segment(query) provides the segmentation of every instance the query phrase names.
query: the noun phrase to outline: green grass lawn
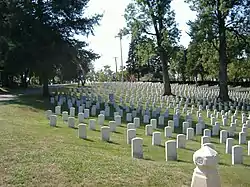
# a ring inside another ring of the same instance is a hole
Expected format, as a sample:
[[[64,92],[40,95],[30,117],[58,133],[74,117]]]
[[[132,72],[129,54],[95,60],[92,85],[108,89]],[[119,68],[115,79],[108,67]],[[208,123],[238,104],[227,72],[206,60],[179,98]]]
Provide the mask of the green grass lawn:
[[[77,129],[68,128],[66,124],[62,122],[61,117],[58,117],[58,127],[54,128],[50,127],[47,119],[45,119],[45,109],[49,109],[49,104],[41,98],[29,96],[30,97],[22,97],[18,100],[0,104],[0,186],[23,186],[27,187],[34,186],[108,186],[139,186],[180,187],[184,185],[190,186],[193,170],[195,167],[192,160],[192,156],[195,151],[200,148],[200,135],[193,141],[187,141],[187,149],[178,149],[178,162],[166,162],[164,144],[169,139],[165,139],[162,132],[162,146],[151,146],[151,137],[144,136],[144,126],[137,130],[137,136],[143,138],[144,148],[144,159],[138,160],[131,159],[131,150],[130,146],[126,144],[126,128],[125,124],[118,128],[116,133],[111,134],[112,143],[102,142],[100,139],[100,128],[97,124],[97,131],[87,131],[88,140],[82,140],[77,137]],[[231,155],[224,154],[225,150],[225,144],[219,144],[218,136],[211,139],[220,155],[219,173],[220,172],[222,186],[250,186],[250,158],[247,154],[246,144],[244,146],[244,165],[235,166],[231,166]]]

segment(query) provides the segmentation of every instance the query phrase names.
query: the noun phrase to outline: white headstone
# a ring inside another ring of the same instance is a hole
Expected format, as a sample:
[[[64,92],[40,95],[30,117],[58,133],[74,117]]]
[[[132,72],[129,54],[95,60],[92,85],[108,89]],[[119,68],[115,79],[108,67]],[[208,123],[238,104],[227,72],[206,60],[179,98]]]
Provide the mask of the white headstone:
[[[120,115],[116,115],[115,117],[115,121],[117,126],[121,126],[121,116]]]
[[[144,139],[140,138],[136,137],[138,138],[134,138],[132,139],[132,143],[131,150],[132,158],[136,158],[141,159],[143,158],[143,140]]]
[[[69,117],[68,120],[68,127],[73,128],[75,127],[75,117]]]
[[[232,154],[232,150],[233,144],[234,139],[232,138],[227,138],[226,141],[226,153],[228,154]]]
[[[132,139],[136,137],[136,129],[127,129],[127,144],[131,144]]]
[[[47,110],[46,113],[46,117],[49,121],[50,120],[50,116],[53,114],[52,111],[53,110]]]
[[[182,131],[183,134],[186,134],[187,130],[188,127],[189,129],[189,122],[183,122]]]
[[[63,111],[62,113],[62,117],[63,121],[68,121],[68,112],[67,111]]]
[[[94,119],[90,119],[89,122],[89,129],[92,130],[96,130],[96,120]]]
[[[201,146],[206,143],[210,143],[210,136],[202,136],[201,139]]]
[[[136,127],[134,123],[128,123],[127,125],[127,129],[136,129]]]
[[[93,105],[91,108],[91,116],[96,116],[96,109],[97,109],[96,105]]]
[[[192,140],[194,137],[194,129],[192,128],[187,128],[187,132],[186,139],[188,140]]]
[[[75,117],[75,108],[74,107],[70,107],[70,117]]]
[[[235,130],[234,126],[230,126],[228,129],[228,136],[230,137],[234,137],[235,131]]]
[[[225,126],[227,125],[227,118],[223,118],[222,121],[222,125]]]
[[[215,136],[219,135],[219,127],[217,125],[213,125],[212,128],[212,135]]]
[[[128,122],[132,122],[132,114],[131,113],[127,113],[126,116],[126,121]]]
[[[78,117],[79,123],[83,123],[84,121],[84,113],[78,113]]]
[[[220,143],[225,143],[227,138],[228,138],[228,132],[226,130],[222,130],[221,132],[220,130]]]
[[[209,129],[204,129],[204,133],[203,134],[204,136],[208,136],[211,137],[211,130]]]
[[[164,129],[164,136],[168,138],[171,138],[172,136],[172,128],[170,126],[166,126]]]
[[[55,114],[57,115],[61,115],[61,106],[56,106],[55,109]]]
[[[109,121],[110,132],[116,132],[116,126],[117,126],[115,121]]]
[[[183,134],[178,134],[177,137],[177,148],[185,148],[186,146],[186,136]]]
[[[158,121],[159,126],[160,125],[164,125],[164,116],[159,116]]]
[[[134,123],[136,128],[139,128],[140,126],[140,118],[136,118],[138,117],[134,118]]]
[[[144,115],[143,118],[143,122],[144,124],[148,124],[149,122],[149,116],[148,115]]]
[[[90,114],[89,109],[84,109],[84,118],[88,119],[89,117],[89,112]]]
[[[78,109],[78,113],[83,113],[83,106],[79,106]]]
[[[152,125],[146,125],[145,128],[145,135],[148,136],[152,136],[153,130],[153,129]]]
[[[168,126],[170,126],[172,130],[173,133],[174,131],[174,126],[175,128],[174,123],[174,121],[173,120],[169,120],[168,122]]]
[[[246,144],[247,133],[243,132],[240,132],[239,135],[239,144],[241,145],[242,144]]]
[[[103,114],[99,114],[98,117],[98,125],[102,125],[100,126],[104,125],[105,117]]]
[[[153,129],[156,129],[157,127],[157,120],[155,119],[151,119],[150,122],[151,126],[152,124]]]
[[[101,140],[104,141],[110,141],[110,127],[104,126],[102,126],[101,129]]]
[[[165,153],[166,161],[176,161],[177,159],[177,150],[176,141],[174,140],[168,140],[170,141],[166,141],[165,144]]]
[[[50,115],[50,126],[51,126],[55,127],[57,123],[57,116],[55,115]]]
[[[197,124],[196,125],[196,135],[201,135],[202,133],[202,125],[203,124],[199,123]]]
[[[243,149],[240,145],[236,145],[232,147],[232,165],[241,164],[243,163]]]
[[[161,132],[153,132],[152,141],[152,145],[161,145]]]
[[[78,127],[78,137],[83,139],[87,139],[87,130],[86,126],[88,125],[85,124],[79,124]]]

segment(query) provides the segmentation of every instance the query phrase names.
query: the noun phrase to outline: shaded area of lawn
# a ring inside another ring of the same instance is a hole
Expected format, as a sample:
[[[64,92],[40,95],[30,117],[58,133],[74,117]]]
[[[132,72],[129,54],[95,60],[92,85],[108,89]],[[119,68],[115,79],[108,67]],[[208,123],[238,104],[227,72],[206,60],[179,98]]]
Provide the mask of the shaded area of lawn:
[[[50,106],[49,99],[47,98],[45,98],[39,95],[20,95],[22,96],[17,96],[17,98],[13,100],[5,101],[0,101],[0,105],[20,105],[32,107],[36,109],[45,110],[47,110]]]

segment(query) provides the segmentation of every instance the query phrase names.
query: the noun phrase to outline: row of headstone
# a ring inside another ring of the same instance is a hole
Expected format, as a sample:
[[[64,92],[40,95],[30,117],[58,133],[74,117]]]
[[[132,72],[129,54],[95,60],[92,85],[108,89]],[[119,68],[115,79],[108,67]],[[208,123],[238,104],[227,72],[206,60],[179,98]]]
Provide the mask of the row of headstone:
[[[149,101],[145,103],[147,103],[151,102],[152,105],[158,101],[167,101],[168,104],[173,101],[174,106],[175,101],[178,101],[179,99],[172,97],[163,97],[161,96],[159,91],[152,89],[156,89],[154,87],[150,89],[152,92],[151,96],[152,94],[153,99],[147,96],[143,98],[143,95],[147,95],[145,93],[145,89],[137,90],[138,86],[131,86],[128,88],[134,88],[134,94],[132,90],[130,93],[126,87],[127,83],[120,84],[118,83],[110,83],[108,84],[104,84],[102,89],[97,87],[97,86],[92,89],[89,89],[86,94],[85,99],[85,101],[88,96],[90,98],[86,100],[96,100],[97,94],[98,96],[98,100],[109,100],[109,95],[111,94],[104,94],[107,93],[111,93],[112,91],[116,94],[112,94],[114,95],[119,94],[120,98],[120,102],[122,100],[122,96],[126,98],[126,101],[132,103],[136,103],[144,101]],[[183,97],[179,100],[183,102],[186,100],[186,104],[191,103],[197,103],[199,101],[201,102],[198,104],[202,104],[203,108],[207,106],[211,108],[211,106],[217,104],[219,105],[219,109],[222,109],[222,107],[229,109],[230,107],[234,107],[231,109],[236,109],[236,108],[241,106],[245,106],[245,108],[249,110],[249,100],[247,96],[243,99],[237,99],[240,101],[233,102],[229,102],[221,104],[216,100],[214,96],[212,100],[210,100],[214,103],[208,103],[211,101],[206,99],[207,94],[205,94],[201,97],[197,97],[200,99],[192,99],[189,97]],[[77,91],[84,92],[80,89],[74,89],[76,90],[71,90],[74,94],[70,93],[69,95],[74,95]],[[90,94],[86,95],[89,91],[93,92],[90,96]],[[104,93],[102,95],[103,98],[100,98],[100,93]],[[192,90],[192,88],[186,88],[187,90],[190,89]],[[141,94],[135,94],[140,92],[141,90]],[[183,92],[184,91],[180,89],[182,94]],[[142,88],[144,84],[141,84]],[[240,103],[241,101],[242,100],[242,103]],[[123,92],[120,91],[125,91]],[[121,93],[126,93],[124,94]]]
[[[186,148],[186,140],[194,140],[194,129],[189,127],[188,122],[183,122],[183,129],[186,134],[178,134],[176,141],[174,140],[167,141],[165,144],[166,154],[166,158],[177,158],[177,148]],[[243,162],[243,153],[241,145],[233,145],[234,138],[228,138],[228,133],[225,129],[220,132],[220,143],[226,143],[225,153],[232,154],[232,164],[239,164]],[[109,126],[103,126],[105,118],[103,114],[98,114],[98,123],[101,127],[101,139],[104,141],[110,141],[110,132],[116,132],[116,127],[121,125],[121,116],[115,116],[115,121],[109,121]],[[151,119],[151,124],[145,126],[145,136],[152,136],[152,145],[158,146],[161,145],[161,132],[153,132],[156,128],[156,121]],[[139,118],[134,118],[134,123],[127,123],[127,143],[131,144],[136,136],[136,128],[140,127],[140,123]],[[201,138],[201,146],[211,144],[210,138],[212,134],[210,129],[204,129],[203,134]],[[80,123],[78,126],[78,133],[80,138],[87,139],[87,125]],[[168,126],[164,130],[164,136],[171,139],[174,125],[173,121],[169,121]],[[141,146],[137,146],[138,142],[142,142],[142,138],[138,138],[134,141],[137,142],[133,147],[132,143],[132,153],[134,151],[136,152],[131,155],[140,155],[142,158],[142,149],[134,149]],[[57,120],[57,116],[52,114],[49,109],[47,112],[47,118],[50,113],[49,117],[51,126],[56,126]],[[239,144],[246,144],[246,132],[239,132]],[[96,119],[89,119],[89,130],[96,130]],[[68,127],[73,128],[75,127],[75,117],[68,117]],[[250,141],[248,141],[248,152],[250,155]],[[175,145],[175,148],[172,146]]]

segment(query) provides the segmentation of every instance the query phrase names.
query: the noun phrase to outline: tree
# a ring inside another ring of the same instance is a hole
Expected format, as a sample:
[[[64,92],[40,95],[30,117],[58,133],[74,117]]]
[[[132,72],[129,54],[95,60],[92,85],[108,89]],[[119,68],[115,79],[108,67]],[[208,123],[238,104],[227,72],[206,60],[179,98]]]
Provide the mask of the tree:
[[[108,65],[103,66],[104,69],[102,69],[96,73],[97,75],[97,77],[98,81],[103,82],[110,81],[114,81],[116,79],[115,72],[113,72],[110,68],[112,67]]]
[[[133,26],[136,25],[139,33],[149,36],[153,36],[156,42],[157,50],[158,55],[160,56],[160,60],[162,65],[163,78],[164,86],[164,95],[171,95],[171,89],[168,68],[170,60],[173,50],[173,46],[175,45],[179,35],[178,29],[177,29],[174,17],[175,15],[171,8],[170,3],[171,5],[171,0],[133,0],[133,2],[129,4],[126,10],[125,17],[129,30],[132,30]],[[154,32],[150,31],[154,30]]]
[[[183,82],[187,81],[186,80],[186,76],[187,58],[187,51],[184,46],[179,46],[172,56],[170,66],[170,70],[172,70],[173,74],[175,74],[180,75]]]
[[[127,69],[130,75],[134,75],[137,74],[138,76],[138,80],[139,78],[139,60],[137,54],[136,47],[137,43],[137,39],[132,38],[130,43],[129,46],[128,58],[126,62],[127,66]]]
[[[95,15],[91,17],[84,17],[84,12],[89,0],[47,1],[39,0],[37,1],[4,1],[4,3],[0,2],[0,10],[5,9],[7,6],[9,10],[3,13],[5,22],[9,21],[11,25],[11,28],[8,33],[8,37],[6,37],[6,32],[0,35],[10,39],[11,43],[13,43],[12,48],[8,47],[8,53],[5,52],[4,65],[4,70],[8,75],[17,76],[19,73],[23,81],[32,72],[39,76],[43,83],[43,95],[48,97],[48,85],[49,79],[53,78],[59,72],[64,73],[64,77],[68,77],[63,68],[68,67],[67,71],[72,70],[68,75],[73,74],[76,78],[79,73],[79,69],[88,71],[88,62],[94,60],[99,56],[90,50],[85,49],[88,44],[83,41],[76,40],[74,35],[85,35],[93,34],[94,25],[98,25],[101,15]]]
[[[249,43],[247,42],[246,37],[250,31],[250,1],[246,0],[233,0],[235,1],[227,0],[197,0],[186,0],[190,5],[191,9],[197,12],[197,18],[194,22],[190,22],[191,30],[196,31],[192,34],[211,43],[218,53],[219,59],[219,88],[220,86],[219,98],[223,101],[228,101],[229,99],[227,82],[228,80],[227,71],[227,67],[229,62],[228,43],[228,39],[229,33],[233,33],[234,37],[239,41],[241,40],[244,41],[245,45],[249,47]]]

